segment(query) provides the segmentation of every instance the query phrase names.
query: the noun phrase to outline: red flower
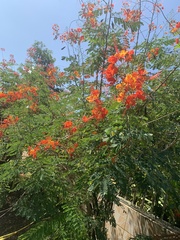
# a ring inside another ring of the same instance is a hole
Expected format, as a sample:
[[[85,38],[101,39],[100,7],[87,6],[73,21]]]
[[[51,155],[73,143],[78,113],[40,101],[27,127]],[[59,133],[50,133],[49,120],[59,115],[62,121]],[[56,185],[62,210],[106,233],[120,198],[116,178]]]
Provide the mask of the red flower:
[[[131,106],[135,106],[136,102],[135,100],[135,96],[136,95],[133,94],[129,95],[126,99],[126,103],[125,101],[126,107],[126,108],[130,108]]]
[[[97,120],[101,120],[105,118],[108,113],[108,110],[105,108],[101,106],[97,106],[93,109],[92,110],[92,114],[93,118]]]
[[[72,127],[70,131],[71,133],[75,133],[77,131],[77,127]]]
[[[0,98],[4,98],[8,95],[2,92],[0,92]]]
[[[114,75],[118,72],[118,68],[113,64],[111,63],[107,68],[104,73],[108,82],[111,84],[109,85],[113,85],[116,81],[114,77]]]
[[[145,94],[142,90],[138,90],[134,95],[135,95],[135,97],[144,101],[146,99]]]
[[[148,52],[147,56],[149,60],[158,55],[159,51],[159,48],[154,48],[149,51],[151,52]]]
[[[92,120],[92,115],[91,117],[83,116],[82,119],[83,122],[85,123],[89,121],[91,118]]]
[[[134,50],[129,50],[131,51],[128,51],[127,55],[125,57],[125,61],[128,62],[132,61],[134,53]]]
[[[94,89],[92,86],[91,91],[90,97],[89,95],[86,99],[88,102],[93,102],[99,99],[100,91],[98,89]]]
[[[29,146],[28,149],[28,155],[33,157],[34,158],[38,157],[37,156],[37,152],[41,149],[37,146],[34,148],[33,148]]]
[[[176,38],[175,41],[176,44],[179,44],[179,38]]]
[[[176,24],[176,28],[180,28],[180,22],[177,22]]]
[[[52,149],[56,149],[57,146],[59,146],[59,142],[57,141],[52,140],[52,138],[48,136],[47,138],[46,136],[46,139],[40,141],[37,145],[44,145],[44,149],[46,150],[52,148]]]
[[[78,143],[75,143],[71,148],[67,149],[68,154],[72,157],[73,154],[78,146]]]
[[[71,128],[73,125],[72,121],[68,121],[64,122],[63,126],[64,126],[65,129]]]
[[[108,62],[114,64],[118,61],[118,58],[114,56],[110,56],[108,59]]]
[[[34,103],[28,107],[34,112],[36,112],[38,108],[38,107],[37,103]]]
[[[116,85],[116,89],[120,90],[120,92],[117,98],[117,101],[120,102],[124,101],[127,109],[128,108],[129,108],[136,105],[136,101],[137,99],[141,99],[143,101],[146,99],[145,94],[142,89],[144,81],[148,79],[147,76],[147,71],[141,68],[140,68],[135,72],[134,72],[127,74],[120,84],[118,84]]]
[[[0,126],[2,128],[7,128],[8,126],[16,124],[17,121],[18,123],[19,118],[18,117],[14,117],[10,115],[5,119],[4,119],[1,125]]]

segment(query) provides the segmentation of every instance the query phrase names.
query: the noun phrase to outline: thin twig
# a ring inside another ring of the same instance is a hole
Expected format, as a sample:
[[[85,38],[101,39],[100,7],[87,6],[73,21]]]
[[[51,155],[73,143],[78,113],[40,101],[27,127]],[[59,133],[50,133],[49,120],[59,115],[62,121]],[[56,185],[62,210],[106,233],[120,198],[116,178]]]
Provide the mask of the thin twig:
[[[178,70],[179,66],[176,66],[169,74],[165,79],[162,83],[161,81],[161,84],[155,89],[154,89],[150,95],[155,92],[162,86],[163,86],[168,79],[176,70],[177,68]]]
[[[157,121],[168,116],[177,112],[179,111],[177,110],[175,111],[174,111],[165,115],[162,116],[158,118],[143,124],[144,125],[142,126],[147,125],[149,124]]]

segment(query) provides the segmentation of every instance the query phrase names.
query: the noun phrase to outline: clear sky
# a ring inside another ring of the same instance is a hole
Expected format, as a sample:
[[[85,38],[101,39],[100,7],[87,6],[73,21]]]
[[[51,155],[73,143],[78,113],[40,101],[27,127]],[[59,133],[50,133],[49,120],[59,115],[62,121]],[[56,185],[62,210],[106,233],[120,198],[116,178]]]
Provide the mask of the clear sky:
[[[18,64],[19,63],[23,63],[26,58],[26,50],[33,44],[35,40],[41,41],[45,44],[47,48],[53,51],[53,56],[57,59],[57,63],[62,64],[60,62],[62,51],[60,50],[62,46],[59,40],[54,42],[52,32],[52,25],[55,23],[59,24],[61,31],[61,33],[66,30],[66,28],[70,26],[75,27],[76,23],[71,21],[78,19],[78,12],[80,8],[79,0],[0,0],[0,48],[5,48],[5,52],[3,53],[3,57],[8,60],[10,54],[13,54]],[[165,10],[169,12],[172,8],[177,12],[177,6],[180,5],[180,0],[162,0],[165,7]],[[115,4],[120,7],[123,0],[114,0]],[[2,59],[1,52],[0,54],[0,62]]]
[[[0,48],[5,48],[4,57],[6,59],[8,59],[10,54],[13,54],[18,64],[19,63],[23,63],[26,57],[26,50],[33,44],[35,40],[43,42],[47,47],[49,49],[53,51],[53,55],[56,59],[60,58],[61,51],[60,50],[60,41],[54,41],[52,33],[52,25],[55,23],[59,24],[62,33],[69,26],[72,21],[78,18],[78,13],[80,5],[78,0],[0,0]],[[0,62],[2,57],[0,54]]]

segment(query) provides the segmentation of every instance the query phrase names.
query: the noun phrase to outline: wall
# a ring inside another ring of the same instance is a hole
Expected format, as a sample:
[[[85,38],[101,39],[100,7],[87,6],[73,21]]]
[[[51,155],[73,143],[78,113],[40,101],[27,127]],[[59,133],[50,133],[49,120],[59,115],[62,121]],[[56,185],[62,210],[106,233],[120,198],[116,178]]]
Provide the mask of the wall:
[[[169,224],[163,221],[161,221],[157,219],[152,215],[145,214],[145,213],[134,207],[127,201],[123,199],[121,199],[121,206],[114,205],[114,214],[116,221],[117,226],[114,228],[109,225],[107,225],[108,231],[108,236],[110,240],[129,240],[130,237],[133,237],[137,235],[137,234],[150,235],[150,236],[158,234],[159,235],[164,234],[179,233],[180,235],[180,229],[176,228],[172,228]]]

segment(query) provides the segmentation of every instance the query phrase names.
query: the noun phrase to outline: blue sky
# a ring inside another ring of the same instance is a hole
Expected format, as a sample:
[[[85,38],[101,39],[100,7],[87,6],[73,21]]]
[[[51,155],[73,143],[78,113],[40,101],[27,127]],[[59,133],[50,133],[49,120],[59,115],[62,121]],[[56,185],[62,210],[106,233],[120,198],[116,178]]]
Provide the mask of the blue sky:
[[[64,64],[60,61],[62,52],[61,49],[62,45],[60,41],[54,41],[52,33],[52,25],[55,23],[59,24],[61,31],[61,33],[66,30],[66,28],[70,26],[75,27],[76,23],[71,21],[78,19],[78,12],[80,8],[79,0],[0,0],[0,48],[5,48],[6,51],[3,53],[3,57],[8,60],[10,54],[13,54],[18,64],[19,63],[23,63],[26,58],[26,50],[33,44],[35,40],[43,42],[47,47],[49,49],[53,51],[53,55],[57,60],[58,65]],[[162,2],[165,6],[166,13],[173,9],[176,13],[177,9],[177,6],[180,5],[180,0],[162,0]],[[119,9],[121,6],[122,0],[113,0]],[[1,52],[0,54],[0,62],[2,59]]]
[[[41,41],[49,48],[47,49],[53,50],[53,55],[56,59],[60,58],[61,50],[60,41],[54,41],[52,33],[52,26],[55,22],[60,25],[62,31],[69,27],[70,23],[78,17],[79,6],[79,0],[14,0],[0,0],[0,48],[5,48],[4,58],[8,59],[10,54],[14,55],[17,62],[18,63],[24,62],[26,55],[26,50],[33,44],[35,40]],[[0,62],[2,57],[0,55]]]

